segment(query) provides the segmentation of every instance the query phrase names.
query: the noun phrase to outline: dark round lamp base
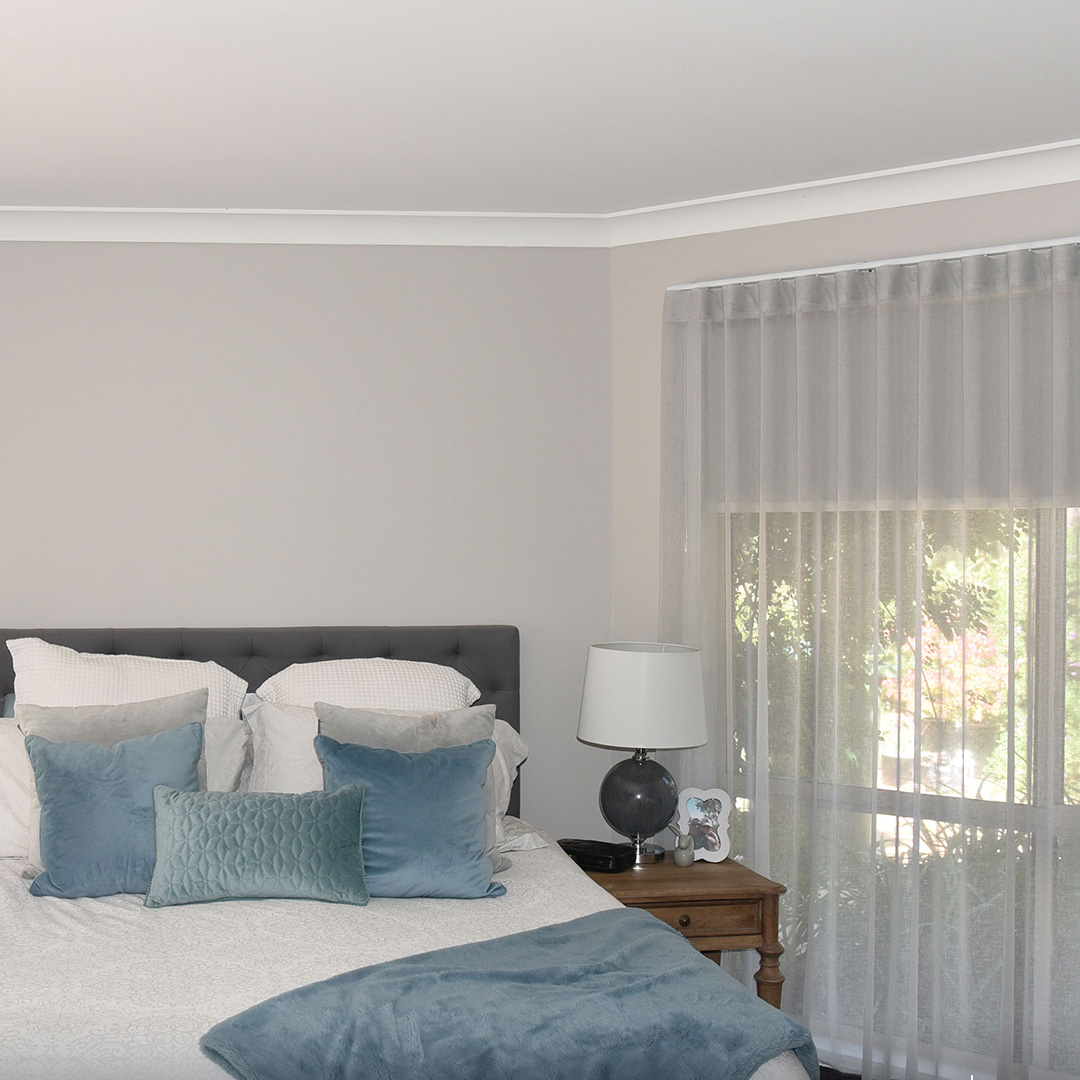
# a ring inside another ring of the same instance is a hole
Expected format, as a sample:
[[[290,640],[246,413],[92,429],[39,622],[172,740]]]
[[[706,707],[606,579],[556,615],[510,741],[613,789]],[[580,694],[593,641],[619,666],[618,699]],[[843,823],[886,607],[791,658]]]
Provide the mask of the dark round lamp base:
[[[678,803],[678,789],[672,776],[661,764],[639,752],[635,757],[620,761],[608,771],[600,787],[599,800],[602,815],[610,827],[617,832],[639,842],[662,831],[674,817]]]

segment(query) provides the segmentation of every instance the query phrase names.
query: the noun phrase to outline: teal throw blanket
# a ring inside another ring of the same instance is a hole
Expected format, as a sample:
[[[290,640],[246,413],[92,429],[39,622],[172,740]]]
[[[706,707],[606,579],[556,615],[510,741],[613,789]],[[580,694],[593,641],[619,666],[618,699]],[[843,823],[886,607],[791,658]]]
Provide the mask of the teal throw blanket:
[[[753,996],[672,929],[643,910],[616,909],[507,937],[427,953],[353,971],[268,1000],[215,1026],[200,1040],[203,1051],[242,1080],[537,1080],[746,1080],[764,1061],[793,1048],[813,1080],[818,1080],[817,1057],[809,1032],[781,1012]]]

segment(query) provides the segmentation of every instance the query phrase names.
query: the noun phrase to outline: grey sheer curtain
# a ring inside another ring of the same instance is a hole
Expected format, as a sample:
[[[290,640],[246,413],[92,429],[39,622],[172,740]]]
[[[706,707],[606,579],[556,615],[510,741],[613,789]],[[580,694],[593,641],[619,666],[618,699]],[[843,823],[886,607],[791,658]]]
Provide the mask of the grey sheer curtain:
[[[869,1076],[1062,1077],[1080,1073],[1080,248],[1063,246],[668,292],[664,326],[661,636],[703,648],[712,740],[672,763],[681,785],[722,786],[734,796],[733,854],[788,886],[782,913],[784,1007],[812,1028],[825,1060]]]

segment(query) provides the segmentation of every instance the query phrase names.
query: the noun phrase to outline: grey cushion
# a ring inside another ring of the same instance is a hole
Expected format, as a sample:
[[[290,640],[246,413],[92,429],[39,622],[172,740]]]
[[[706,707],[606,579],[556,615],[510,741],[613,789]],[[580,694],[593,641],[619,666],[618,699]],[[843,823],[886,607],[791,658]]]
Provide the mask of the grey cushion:
[[[408,715],[342,707],[316,701],[315,709],[319,722],[319,733],[344,743],[354,743],[401,752],[424,752],[433,748],[461,745],[493,737],[495,705],[486,705],[443,712]]]
[[[362,905],[368,900],[361,849],[361,819],[364,788],[354,784],[329,791],[287,794],[243,792],[184,792],[158,786],[154,791],[157,859],[145,904],[152,907],[225,899],[256,898],[312,899]]]
[[[184,693],[150,700],[117,705],[92,705],[72,707],[47,707],[30,704],[17,704],[15,708],[16,719],[24,735],[37,735],[55,742],[79,742],[112,745],[123,740],[170,730],[188,723],[205,721],[209,691],[204,688]]]
[[[15,707],[16,720],[24,736],[34,735],[54,742],[74,742],[113,746],[120,742],[176,729],[195,722],[205,725],[209,691],[205,688],[167,697],[118,705],[97,705],[70,707],[49,707],[18,703]],[[31,799],[29,819],[29,860],[37,866],[43,866],[39,837],[41,805],[35,786]],[[199,763],[200,784],[205,782],[204,759],[201,755]]]

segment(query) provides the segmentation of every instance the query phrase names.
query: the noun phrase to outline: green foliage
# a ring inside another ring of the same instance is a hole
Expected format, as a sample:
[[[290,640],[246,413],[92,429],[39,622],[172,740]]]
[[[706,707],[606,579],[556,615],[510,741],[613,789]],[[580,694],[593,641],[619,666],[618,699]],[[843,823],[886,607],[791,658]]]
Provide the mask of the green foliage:
[[[730,676],[736,770],[746,774],[756,759],[759,706],[767,704],[769,773],[776,779],[912,791],[985,800],[1080,805],[1080,510],[937,509],[930,511],[775,512],[760,514],[730,515],[733,594],[726,598],[732,629]],[[877,815],[830,801],[840,789],[826,788],[821,810],[807,805],[807,790],[778,783],[770,800],[770,859],[788,888],[781,908],[789,984],[784,992],[813,1013],[862,1016],[868,1006],[881,1030],[909,1030],[926,1039],[935,1030],[961,1052],[980,1053],[996,1046],[1004,971],[1001,949],[977,947],[979,928],[1015,927],[1017,993],[1024,993],[1033,964],[1054,964],[1054,979],[1073,978],[1080,961],[1076,927],[1080,844],[1062,835],[1029,834],[953,821]],[[1031,954],[1036,856],[1053,850],[1053,959]],[[1080,1049],[1080,1026],[1054,1012],[1053,1051],[1070,1067]],[[745,803],[733,816],[733,850],[748,850],[750,816]],[[1038,775],[1035,750],[1053,764],[1053,776]],[[919,983],[915,999],[906,989],[911,976]]]
[[[879,767],[888,786],[910,786],[918,765],[926,790],[1000,799],[1006,796],[1011,735],[1016,799],[1030,796],[1032,703],[1028,699],[1028,680],[1033,658],[1027,635],[1035,628],[1034,593],[1059,568],[1049,557],[1048,533],[1062,527],[1060,514],[991,510],[773,512],[767,515],[764,543],[758,513],[732,515],[732,524],[735,739],[738,766],[750,761],[759,693],[767,692],[770,718],[770,765],[774,775],[868,785]],[[1074,551],[1067,576],[1065,798],[1080,802],[1080,562]],[[1069,544],[1080,549],[1080,515],[1069,511]],[[767,679],[759,686],[763,660]]]

